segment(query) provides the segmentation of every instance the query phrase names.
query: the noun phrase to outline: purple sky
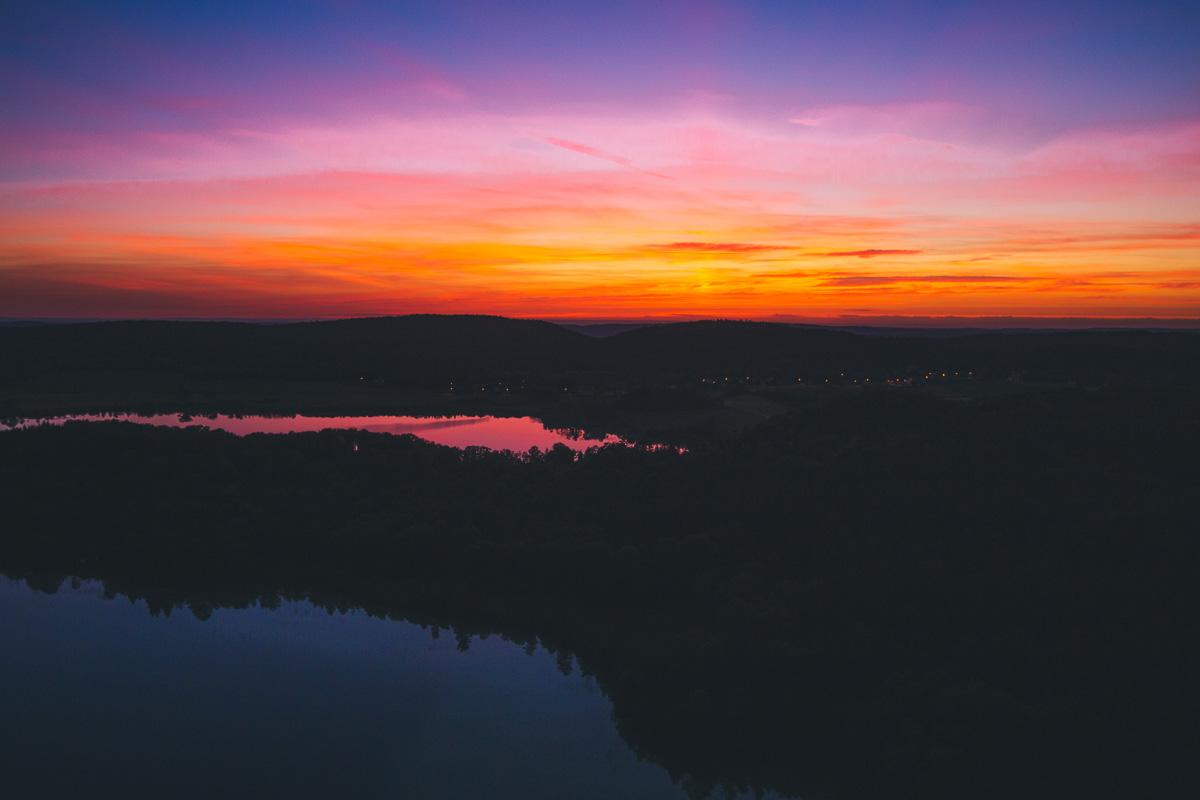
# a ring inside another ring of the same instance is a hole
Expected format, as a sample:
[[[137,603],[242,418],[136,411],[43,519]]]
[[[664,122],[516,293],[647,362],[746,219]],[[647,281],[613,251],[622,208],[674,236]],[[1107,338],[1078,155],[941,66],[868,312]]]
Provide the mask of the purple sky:
[[[551,316],[710,314],[979,314],[1196,316],[1200,204],[1200,6],[1195,3],[767,3],[677,2],[381,3],[331,0],[315,3],[29,3],[7,10],[0,46],[0,315],[302,315],[462,309]]]

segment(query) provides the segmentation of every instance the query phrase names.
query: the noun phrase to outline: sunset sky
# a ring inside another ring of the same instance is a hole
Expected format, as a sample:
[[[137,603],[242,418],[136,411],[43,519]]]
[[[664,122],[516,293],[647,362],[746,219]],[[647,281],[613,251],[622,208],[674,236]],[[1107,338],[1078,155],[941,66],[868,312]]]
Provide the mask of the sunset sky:
[[[546,318],[617,319],[713,317],[823,319],[866,316],[1199,317],[1200,301],[1200,3],[622,2],[242,2],[231,3],[7,3],[0,33],[0,317],[321,317],[410,312],[478,312]]]

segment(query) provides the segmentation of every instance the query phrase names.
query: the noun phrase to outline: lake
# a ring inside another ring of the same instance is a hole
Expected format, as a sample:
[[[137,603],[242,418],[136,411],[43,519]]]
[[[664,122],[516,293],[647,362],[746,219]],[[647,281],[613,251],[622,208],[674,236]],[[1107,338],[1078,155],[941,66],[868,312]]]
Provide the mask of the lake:
[[[42,424],[62,424],[69,421],[89,421],[118,420],[150,425],[173,427],[202,426],[241,435],[256,433],[287,433],[317,431],[327,429],[354,429],[393,434],[410,434],[434,443],[460,448],[476,446],[524,453],[534,446],[544,450],[560,444],[577,451],[603,445],[625,442],[614,434],[588,438],[579,431],[549,428],[540,420],[530,417],[468,416],[320,416],[206,415],[167,414],[141,415],[120,413],[115,414],[79,414],[40,419],[21,420],[9,425],[0,424],[0,430],[21,428]]]
[[[210,616],[177,609],[169,615],[152,615],[143,601],[106,597],[99,582],[65,583],[53,594],[35,591],[22,582],[0,577],[0,724],[3,728],[0,768],[7,797],[379,797],[417,799],[482,798],[681,799],[686,795],[658,765],[638,761],[613,726],[610,702],[589,678],[561,672],[554,655],[540,649],[532,653],[498,638],[474,639],[465,653],[448,630],[436,638],[418,625],[374,618],[357,611],[332,615],[304,601],[283,602],[278,608],[215,609]]]

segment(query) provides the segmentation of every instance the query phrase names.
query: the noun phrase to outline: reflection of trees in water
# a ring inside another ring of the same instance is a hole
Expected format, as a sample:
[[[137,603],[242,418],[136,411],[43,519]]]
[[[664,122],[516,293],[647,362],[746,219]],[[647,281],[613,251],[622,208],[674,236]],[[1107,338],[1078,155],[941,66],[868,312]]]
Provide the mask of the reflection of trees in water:
[[[390,437],[347,436],[338,432],[244,439],[196,430],[151,430],[116,424],[14,432],[0,461],[0,501],[12,525],[0,545],[0,564],[46,588],[73,574],[103,578],[108,590],[145,598],[152,610],[187,607],[195,614],[301,596],[331,610],[355,608],[448,631],[465,647],[473,635],[492,633],[560,655],[560,666],[591,674],[613,702],[617,727],[638,754],[663,765],[695,794],[720,784],[833,797],[952,797],[1177,796],[1196,785],[1185,768],[1196,751],[1199,698],[1190,671],[1198,561],[1191,504],[1197,438],[1195,396],[1069,392],[966,402],[870,393],[774,420],[747,436],[695,446],[687,458],[661,451],[607,448],[577,460],[566,448],[526,457],[448,449]]]
[[[684,766],[665,764],[672,778],[696,798],[762,792],[761,785],[731,779],[722,760],[711,760],[714,750],[726,751],[725,745],[710,744],[706,763],[692,761],[689,742],[712,734],[698,727],[694,718],[678,719],[675,709],[656,714],[654,697],[647,694],[649,687],[673,684],[685,674],[669,666],[679,658],[694,658],[685,645],[672,637],[641,630],[629,641],[619,631],[635,632],[634,617],[621,615],[586,621],[576,617],[558,639],[555,632],[565,620],[541,619],[549,634],[507,622],[504,615],[487,614],[462,599],[468,587],[444,585],[441,591],[455,596],[435,595],[413,583],[395,583],[379,594],[352,599],[354,595],[320,589],[301,592],[266,590],[218,573],[177,581],[155,568],[152,576],[133,574],[106,577],[88,573],[86,580],[100,580],[101,594],[109,600],[122,596],[145,603],[151,616],[188,613],[205,622],[219,609],[278,608],[285,601],[305,601],[331,614],[361,611],[375,617],[417,624],[437,639],[447,630],[461,652],[469,650],[472,640],[495,635],[533,655],[540,648],[554,654],[558,670],[566,677],[577,671],[594,680],[613,699],[616,725],[640,759],[658,762],[660,757],[652,745],[637,740],[638,731],[646,730],[651,740],[662,739],[681,752]],[[23,580],[37,591],[56,593],[68,580],[78,589],[80,576],[48,571],[44,566],[36,570],[4,568],[3,575]],[[632,677],[641,670],[640,658],[649,658],[650,664],[665,671],[660,677],[644,684]],[[578,656],[570,646],[581,637],[594,639]],[[648,637],[663,644],[643,653],[631,647],[645,645]],[[707,691],[693,687],[686,695],[690,703]],[[706,718],[701,724],[706,727],[717,721]],[[698,709],[708,718],[713,709]]]

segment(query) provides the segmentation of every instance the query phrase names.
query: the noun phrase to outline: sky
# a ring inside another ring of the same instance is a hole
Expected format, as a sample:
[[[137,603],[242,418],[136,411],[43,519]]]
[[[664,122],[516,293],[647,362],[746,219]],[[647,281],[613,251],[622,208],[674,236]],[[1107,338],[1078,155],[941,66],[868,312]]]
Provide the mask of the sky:
[[[1200,2],[648,2],[186,2],[0,2],[0,317],[151,317],[304,318],[406,313],[487,313],[555,319],[739,318],[816,320],[866,317],[1199,318],[1200,298]]]

